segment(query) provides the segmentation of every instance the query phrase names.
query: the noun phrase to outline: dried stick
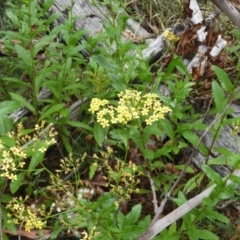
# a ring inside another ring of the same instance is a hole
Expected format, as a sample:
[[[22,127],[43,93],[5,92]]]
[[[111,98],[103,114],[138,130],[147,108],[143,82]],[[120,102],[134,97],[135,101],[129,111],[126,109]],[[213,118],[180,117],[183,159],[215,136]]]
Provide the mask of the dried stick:
[[[153,196],[153,200],[152,200],[154,207],[154,213],[157,214],[158,207],[157,203],[156,192],[154,187],[154,183],[148,171],[147,173],[148,177],[150,182]]]

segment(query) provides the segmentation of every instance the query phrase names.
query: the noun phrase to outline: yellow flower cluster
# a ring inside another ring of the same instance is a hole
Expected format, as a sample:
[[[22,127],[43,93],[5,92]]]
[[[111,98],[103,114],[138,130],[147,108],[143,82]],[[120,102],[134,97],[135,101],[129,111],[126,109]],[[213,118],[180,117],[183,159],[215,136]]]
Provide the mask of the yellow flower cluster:
[[[14,198],[7,204],[6,208],[9,209],[8,216],[9,218],[13,218],[13,223],[16,224],[23,224],[26,231],[30,232],[30,230],[35,229],[42,229],[46,223],[40,218],[40,216],[44,217],[45,213],[45,211],[40,208],[36,207],[35,205],[29,206],[25,206],[24,202],[22,198],[16,199],[18,198]],[[9,222],[11,222],[10,219]]]
[[[107,100],[103,100],[96,98],[92,99],[89,111],[92,113],[96,113],[97,118],[97,122],[101,124],[102,127],[107,127],[113,124],[119,123],[125,125],[129,122],[136,119],[142,118],[142,120],[146,122],[147,125],[151,125],[154,122],[160,119],[164,118],[164,114],[171,111],[171,109],[167,107],[162,106],[159,98],[157,94],[149,93],[143,95],[139,92],[135,90],[127,90],[124,92],[122,92],[118,95],[119,99],[117,106],[110,105]]]
[[[168,30],[165,30],[163,34],[163,35],[166,39],[167,40],[171,42],[175,42],[179,40],[179,37],[178,37]]]
[[[4,177],[10,180],[15,180],[17,179],[17,175],[15,173],[17,170],[17,168],[23,168],[23,167],[25,163],[24,161],[19,161],[19,159],[25,160],[23,159],[25,159],[27,155],[26,153],[26,149],[24,149],[17,145],[12,147],[8,148],[5,147],[2,140],[0,140],[0,149],[2,149],[0,157],[0,176],[3,177]]]
[[[44,139],[44,146],[38,151],[46,151],[48,147],[56,142],[55,137],[57,133],[55,132],[53,127],[51,126],[47,128],[47,132],[43,135],[45,136],[41,138],[39,130],[43,129],[45,123],[43,122],[40,126],[35,124],[35,131],[36,133],[32,136],[28,135],[24,135],[23,126],[21,123],[17,126],[17,132],[12,131],[7,134],[10,139],[16,144],[12,147],[7,147],[3,140],[0,139],[0,176],[8,179],[13,181],[17,179],[17,170],[22,169],[25,164],[24,160],[27,156],[28,146],[29,142],[34,141],[38,142],[40,140]]]

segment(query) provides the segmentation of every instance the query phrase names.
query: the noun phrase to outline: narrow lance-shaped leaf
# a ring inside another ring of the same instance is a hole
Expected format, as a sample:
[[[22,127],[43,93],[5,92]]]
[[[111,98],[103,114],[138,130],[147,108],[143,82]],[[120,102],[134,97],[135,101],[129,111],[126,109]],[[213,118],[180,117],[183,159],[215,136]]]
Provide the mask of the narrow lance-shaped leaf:
[[[30,54],[28,50],[24,49],[23,47],[19,45],[15,45],[15,48],[17,52],[20,59],[22,59],[22,60],[29,68],[32,65],[33,61],[33,59],[32,59]]]
[[[227,104],[226,105],[226,100],[224,92],[220,85],[215,81],[213,81],[212,84],[212,92],[214,99],[214,101],[216,105],[216,107],[219,113],[223,112]]]
[[[233,86],[230,79],[229,78],[226,72],[222,69],[216,66],[212,66],[213,71],[215,72],[219,80],[220,81],[223,88],[224,89],[227,91],[231,91],[233,88]]]
[[[14,100],[18,102],[23,106],[25,107],[33,113],[35,112],[35,108],[29,103],[31,102],[28,102],[25,98],[18,94],[14,93],[9,93]]]
[[[64,104],[58,104],[51,106],[51,107],[41,114],[39,121],[40,121],[48,117],[57,112],[63,108],[64,108]]]
[[[13,126],[12,122],[6,114],[2,114],[4,115],[0,115],[0,135],[2,136],[6,134],[10,131]]]
[[[80,128],[88,130],[92,132],[93,130],[93,128],[82,122],[77,121],[73,121],[67,120],[65,123],[73,127]]]
[[[223,181],[220,175],[211,168],[210,166],[206,165],[202,165],[201,167],[204,172],[210,180],[211,180],[218,185],[222,184],[223,182]]]
[[[103,127],[97,122],[95,122],[93,130],[94,137],[96,141],[99,146],[102,146],[102,144],[104,140],[104,138],[105,136]]]

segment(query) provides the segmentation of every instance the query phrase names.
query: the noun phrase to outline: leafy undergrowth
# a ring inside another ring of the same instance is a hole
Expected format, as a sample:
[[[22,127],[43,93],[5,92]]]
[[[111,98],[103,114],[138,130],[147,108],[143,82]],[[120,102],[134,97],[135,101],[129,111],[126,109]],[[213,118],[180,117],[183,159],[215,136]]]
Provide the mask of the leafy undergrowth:
[[[189,199],[200,193],[213,183],[217,185],[216,191],[202,202],[201,207],[195,209],[163,231],[154,239],[239,239],[239,194],[237,190],[239,178],[233,176],[229,177],[234,183],[227,186],[225,181],[209,167],[218,163],[228,167],[231,172],[239,167],[239,152],[233,153],[227,149],[215,148],[213,143],[208,149],[201,141],[197,132],[202,132],[208,127],[203,121],[207,112],[220,120],[211,128],[212,140],[216,141],[223,126],[233,125],[231,134],[237,138],[239,131],[239,121],[237,117],[228,120],[229,104],[239,99],[239,32],[231,25],[227,24],[223,34],[231,43],[231,47],[214,58],[208,58],[204,75],[201,74],[201,67],[194,68],[191,75],[182,60],[197,52],[197,32],[200,26],[189,27],[179,38],[168,30],[164,33],[167,43],[167,47],[162,57],[154,66],[158,71],[152,71],[147,60],[142,58],[142,50],[147,46],[143,44],[121,41],[128,17],[120,12],[120,7],[124,7],[132,17],[144,19],[142,14],[146,11],[147,21],[141,23],[150,33],[159,34],[156,30],[186,18],[189,12],[186,5],[171,3],[169,9],[160,1],[129,2],[124,5],[117,1],[104,1],[112,15],[104,25],[105,30],[79,43],[79,39],[88,33],[84,30],[75,30],[75,17],[70,7],[68,11],[68,18],[62,23],[55,24],[60,14],[48,14],[53,1],[46,1],[39,6],[36,0],[27,0],[19,6],[10,3],[6,11],[8,31],[2,31],[1,51],[3,55],[0,60],[3,67],[0,74],[1,91],[0,116],[0,150],[2,239],[10,239],[14,234],[34,239],[136,239],[148,228],[156,210],[168,192],[172,193],[160,217],[164,217]],[[208,28],[207,47],[214,47],[220,29],[214,25]],[[201,167],[190,164],[196,150],[200,151],[206,158],[206,164]],[[25,106],[29,113],[19,118],[11,114],[21,106]],[[49,89],[51,93],[47,98],[39,99],[38,94],[45,89]],[[164,95],[159,86],[166,88],[168,93]],[[179,178],[183,169],[185,174]],[[184,13],[179,15],[179,9]]]

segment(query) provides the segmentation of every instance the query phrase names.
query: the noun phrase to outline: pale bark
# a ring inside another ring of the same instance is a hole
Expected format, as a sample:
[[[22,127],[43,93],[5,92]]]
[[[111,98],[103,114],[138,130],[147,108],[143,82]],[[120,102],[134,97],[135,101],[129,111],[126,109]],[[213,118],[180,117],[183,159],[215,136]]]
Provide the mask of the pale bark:
[[[179,219],[201,204],[204,198],[208,197],[216,186],[215,184],[210,187],[201,193],[189,200],[185,203],[164,217],[153,224],[145,233],[140,236],[137,240],[150,240],[152,239],[166,228]],[[240,170],[237,170],[232,174],[238,177],[240,177]],[[226,185],[230,185],[232,182],[229,180],[227,180]]]
[[[239,11],[228,1],[226,0],[211,0],[211,2],[219,8],[222,12],[226,14],[231,21],[240,29],[240,15]]]

